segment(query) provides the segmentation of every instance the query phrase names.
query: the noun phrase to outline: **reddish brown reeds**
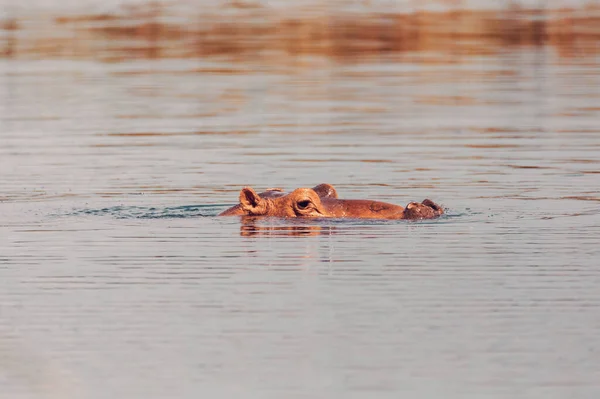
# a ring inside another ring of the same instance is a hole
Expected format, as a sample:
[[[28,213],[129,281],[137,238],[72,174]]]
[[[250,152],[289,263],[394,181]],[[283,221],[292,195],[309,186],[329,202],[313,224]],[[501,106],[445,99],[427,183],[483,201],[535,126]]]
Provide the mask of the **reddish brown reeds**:
[[[0,31],[15,31],[19,29],[19,25],[17,21],[14,19],[7,19],[3,20],[0,20]]]
[[[216,12],[211,15],[174,20],[165,18],[166,10],[154,4],[149,10],[131,10],[122,14],[105,14],[56,17],[44,28],[44,35],[11,36],[6,34],[0,36],[0,48],[11,45],[10,56],[92,58],[110,61],[117,61],[138,58],[182,58],[216,56],[226,56],[244,58],[275,59],[292,55],[316,55],[348,60],[395,53],[424,52],[458,55],[484,55],[524,46],[553,46],[562,57],[593,55],[600,50],[600,6],[588,6],[584,9],[522,9],[515,7],[500,11],[476,10],[421,11],[409,14],[397,13],[344,13],[334,14],[328,11],[307,13],[294,17],[278,14],[266,8],[236,4],[236,13],[227,15]],[[14,31],[20,26],[17,20],[0,24],[4,31]]]

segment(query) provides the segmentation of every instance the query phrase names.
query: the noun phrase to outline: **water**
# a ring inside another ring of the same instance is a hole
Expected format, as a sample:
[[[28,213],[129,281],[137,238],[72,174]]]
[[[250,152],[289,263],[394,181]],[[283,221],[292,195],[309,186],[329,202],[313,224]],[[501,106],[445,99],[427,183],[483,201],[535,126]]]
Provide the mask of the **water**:
[[[282,64],[263,59],[242,63],[220,60],[160,60],[113,63],[59,60],[1,60],[0,65],[0,398],[401,398],[596,398],[600,393],[600,302],[599,287],[600,195],[600,77],[597,58],[564,60],[545,47],[516,49],[484,57],[468,57],[453,63],[427,63],[419,57],[382,57],[361,64],[306,57]],[[313,221],[218,218],[214,215],[235,202],[241,186],[295,188],[326,182],[334,184],[343,198],[373,198],[400,204],[430,198],[446,207],[448,214],[437,221]]]

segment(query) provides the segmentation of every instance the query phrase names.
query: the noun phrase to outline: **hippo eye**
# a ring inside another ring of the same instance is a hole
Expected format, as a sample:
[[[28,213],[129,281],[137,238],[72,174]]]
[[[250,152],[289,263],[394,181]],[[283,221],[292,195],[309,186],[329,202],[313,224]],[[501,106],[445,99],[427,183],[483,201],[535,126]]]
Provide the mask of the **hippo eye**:
[[[306,210],[311,205],[311,201],[309,200],[301,200],[303,201],[298,201],[297,204],[298,209],[302,210]]]

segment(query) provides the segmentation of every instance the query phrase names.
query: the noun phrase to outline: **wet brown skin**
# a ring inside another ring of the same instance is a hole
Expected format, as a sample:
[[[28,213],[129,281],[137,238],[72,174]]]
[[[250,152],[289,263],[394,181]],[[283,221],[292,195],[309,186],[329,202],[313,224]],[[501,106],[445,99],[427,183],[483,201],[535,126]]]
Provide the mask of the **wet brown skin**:
[[[337,199],[338,195],[336,189],[332,185],[328,184],[319,184],[311,189],[316,192],[319,197],[324,198],[332,198]],[[262,199],[273,199],[282,197],[288,195],[280,188],[270,188],[265,191],[257,195]],[[248,212],[242,209],[241,201],[240,199],[240,204],[234,206],[224,211],[218,216],[245,216],[250,215]],[[241,199],[241,192],[240,197]]]
[[[220,216],[236,215],[259,216],[286,217],[355,218],[360,219],[423,219],[434,218],[443,214],[443,208],[429,200],[418,203],[414,202],[409,204],[406,209],[400,206],[383,202],[367,200],[346,200],[338,199],[334,188],[330,185],[321,185],[316,187],[324,186],[328,189],[324,191],[307,188],[299,188],[288,194],[276,196],[269,192],[258,194],[251,188],[246,187],[241,190],[239,199],[240,204],[223,212]],[[322,195],[326,193],[335,193],[335,195]]]

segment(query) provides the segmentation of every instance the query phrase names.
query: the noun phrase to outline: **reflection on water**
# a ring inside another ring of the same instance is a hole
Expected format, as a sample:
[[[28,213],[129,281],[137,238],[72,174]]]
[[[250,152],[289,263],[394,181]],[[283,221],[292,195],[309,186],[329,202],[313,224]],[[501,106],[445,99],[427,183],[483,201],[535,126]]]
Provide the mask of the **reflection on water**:
[[[181,50],[156,26],[131,24],[126,33],[104,30],[116,21],[112,11],[51,22],[78,32],[70,37],[37,42],[35,19],[18,16],[2,24],[1,40],[13,40],[0,67],[0,398],[191,398],[206,397],[295,398],[432,398],[596,398],[600,393],[597,352],[600,348],[599,296],[600,186],[600,80],[591,7],[589,24],[573,22],[580,38],[561,47],[546,36],[543,43],[500,44],[510,32],[499,38],[480,39],[481,29],[463,51],[406,52],[380,51],[368,59],[335,57],[311,51],[322,39],[309,24],[299,23],[280,31],[257,31],[257,42],[242,40],[238,46],[263,46],[290,30],[306,31],[305,57],[258,58],[237,62],[217,57],[197,58],[197,49],[186,59],[159,58]],[[401,204],[430,198],[450,210],[443,218],[426,221],[287,220],[214,216],[237,201],[240,187],[310,187],[323,182],[333,183],[342,198],[365,198]],[[366,18],[341,34],[352,50],[391,43],[386,32],[366,29],[374,21]],[[158,38],[153,59],[136,59],[153,28]],[[27,54],[24,46],[35,42],[39,53]],[[439,47],[424,36],[423,50]],[[524,33],[537,13],[517,28]],[[251,24],[238,27],[242,36],[255,27]],[[474,51],[493,42],[495,51]]]
[[[275,236],[279,237],[284,236],[294,237],[305,236],[331,235],[336,233],[336,226],[320,226],[318,221],[287,221],[282,225],[272,224],[260,225],[265,220],[272,222],[268,218],[242,217],[240,227],[240,235],[244,237],[266,237]],[[275,223],[280,222],[275,220]]]

